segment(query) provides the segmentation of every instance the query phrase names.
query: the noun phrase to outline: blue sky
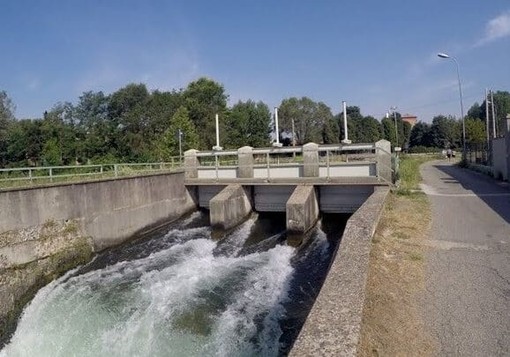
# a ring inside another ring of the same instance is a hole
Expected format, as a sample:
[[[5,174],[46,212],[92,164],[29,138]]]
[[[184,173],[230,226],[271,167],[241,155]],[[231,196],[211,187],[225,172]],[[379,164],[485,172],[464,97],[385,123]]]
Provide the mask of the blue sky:
[[[17,118],[37,117],[60,101],[76,102],[82,92],[90,90],[110,93],[131,82],[143,82],[151,89],[167,90],[185,87],[189,82],[202,76],[207,76],[223,84],[230,97],[230,104],[246,99],[261,100],[273,107],[289,96],[306,96],[329,105],[335,114],[341,111],[341,100],[360,107],[363,114],[381,118],[392,105],[400,112],[414,114],[428,123],[435,114],[459,115],[460,110],[455,62],[438,58],[437,52],[446,52],[458,59],[463,87],[465,112],[475,101],[482,102],[485,88],[510,91],[510,0],[446,0],[268,1],[214,1],[54,0],[3,0],[0,4],[0,90],[5,90],[16,105]]]

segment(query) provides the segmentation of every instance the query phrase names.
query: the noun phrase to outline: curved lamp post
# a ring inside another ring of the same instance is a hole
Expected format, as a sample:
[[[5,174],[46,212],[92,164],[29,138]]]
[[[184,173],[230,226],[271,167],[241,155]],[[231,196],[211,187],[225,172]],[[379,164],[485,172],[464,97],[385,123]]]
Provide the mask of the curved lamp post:
[[[455,62],[456,66],[458,81],[460,99],[461,115],[462,123],[463,145],[463,160],[465,160],[466,156],[466,143],[465,122],[464,116],[463,101],[462,90],[461,83],[459,67],[459,65],[456,59],[444,53],[438,53],[438,57],[445,59],[451,59]]]

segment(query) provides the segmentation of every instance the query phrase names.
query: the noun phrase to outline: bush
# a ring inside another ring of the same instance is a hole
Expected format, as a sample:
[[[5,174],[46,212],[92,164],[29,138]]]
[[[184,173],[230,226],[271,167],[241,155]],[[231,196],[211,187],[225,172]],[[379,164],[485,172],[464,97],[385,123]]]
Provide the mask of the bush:
[[[435,147],[417,146],[413,146],[415,147],[410,147],[408,151],[410,153],[439,153],[443,150],[442,149]]]

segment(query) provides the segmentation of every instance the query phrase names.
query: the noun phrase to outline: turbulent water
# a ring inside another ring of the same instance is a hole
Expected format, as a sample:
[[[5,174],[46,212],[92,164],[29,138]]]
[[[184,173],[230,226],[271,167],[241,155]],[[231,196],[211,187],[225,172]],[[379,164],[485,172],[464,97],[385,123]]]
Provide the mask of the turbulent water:
[[[299,249],[287,246],[284,241],[284,220],[252,218],[219,241],[211,239],[211,233],[203,214],[196,213],[188,218],[151,237],[101,254],[91,263],[66,275],[43,288],[25,309],[10,343],[0,352],[0,356],[252,356],[276,356],[286,354],[303,323],[323,280],[336,240],[329,238],[325,228],[317,229],[308,245]],[[339,236],[338,228],[328,235]]]

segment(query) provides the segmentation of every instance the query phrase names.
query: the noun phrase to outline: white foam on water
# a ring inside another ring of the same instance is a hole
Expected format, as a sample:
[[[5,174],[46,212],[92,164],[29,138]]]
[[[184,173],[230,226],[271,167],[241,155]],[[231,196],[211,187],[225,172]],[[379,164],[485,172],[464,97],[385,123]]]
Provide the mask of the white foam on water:
[[[0,353],[0,357],[15,356],[199,356],[209,355],[226,356],[277,355],[281,333],[277,320],[285,313],[282,304],[287,297],[292,268],[290,262],[295,250],[286,246],[278,246],[268,251],[255,253],[241,257],[214,255],[217,242],[204,238],[186,240],[141,259],[121,262],[102,269],[75,276],[69,274],[43,288],[26,308],[10,343]],[[236,239],[243,240],[243,235],[251,229],[248,223]],[[186,238],[194,230],[186,230],[176,234]]]
[[[204,214],[200,211],[195,211],[188,217],[181,222],[180,226],[185,227],[190,224],[194,221],[202,216]]]
[[[257,215],[253,214],[250,218],[237,227],[226,237],[220,242],[215,252],[224,255],[230,255],[234,256],[238,254],[242,249],[244,244],[249,236],[251,231],[255,224],[257,219]]]
[[[253,259],[253,255],[260,263],[257,268],[251,271],[244,282],[244,288],[235,295],[234,300],[221,315],[216,323],[213,341],[208,347],[210,351],[219,356],[250,356],[254,355],[277,356],[279,347],[278,341],[282,333],[278,324],[278,320],[284,313],[283,304],[287,298],[290,276],[293,270],[289,262],[295,249],[287,246],[278,246],[265,253],[248,255],[244,259]],[[252,339],[256,339],[257,343],[253,344]],[[262,331],[257,336],[258,330]],[[263,321],[257,321],[260,317]]]

